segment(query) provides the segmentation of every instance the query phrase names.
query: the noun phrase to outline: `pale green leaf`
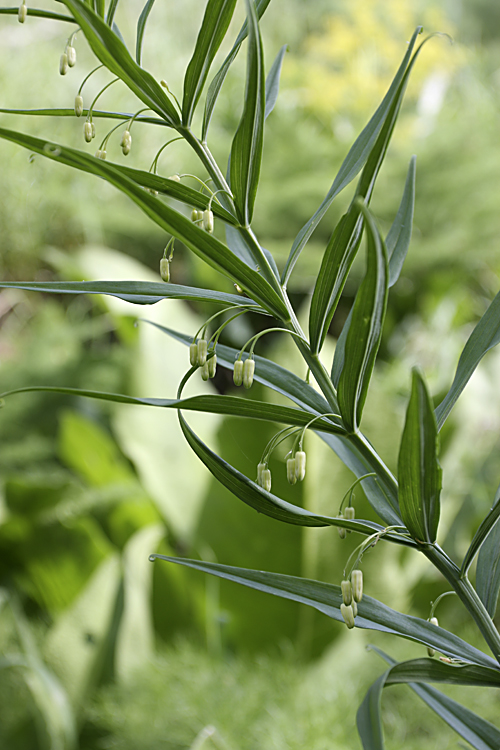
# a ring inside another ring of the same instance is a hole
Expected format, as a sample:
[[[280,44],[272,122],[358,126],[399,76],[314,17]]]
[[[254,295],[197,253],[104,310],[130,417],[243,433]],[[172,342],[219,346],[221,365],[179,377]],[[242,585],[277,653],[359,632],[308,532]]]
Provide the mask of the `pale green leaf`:
[[[466,575],[476,555],[492,530],[500,517],[500,486],[497,490],[492,509],[481,523],[473,538],[471,543],[465,555],[462,563],[460,572],[462,577]],[[479,575],[484,578],[484,572],[489,579],[492,573],[491,560],[487,569]],[[498,548],[498,555],[500,558],[500,548]]]
[[[491,617],[495,617],[500,589],[500,524],[497,519],[500,511],[500,487],[496,494],[494,507],[486,519],[486,526],[490,525],[489,521],[494,520],[482,544],[479,552],[476,573],[476,588],[479,596]],[[482,523],[477,533],[484,527]],[[496,520],[491,519],[494,513]]]
[[[397,214],[386,238],[386,245],[389,262],[389,288],[393,286],[399,278],[409,247],[412,233],[415,197],[416,156],[412,156],[410,162],[402,198]]]
[[[141,65],[142,49],[143,40],[146,26],[149,15],[153,7],[155,0],[147,0],[139,17],[137,25],[136,42],[136,61],[138,65]]]
[[[284,56],[289,46],[285,45],[282,46],[275,59],[266,79],[265,96],[265,120],[270,115],[274,108],[278,97],[280,77]]]

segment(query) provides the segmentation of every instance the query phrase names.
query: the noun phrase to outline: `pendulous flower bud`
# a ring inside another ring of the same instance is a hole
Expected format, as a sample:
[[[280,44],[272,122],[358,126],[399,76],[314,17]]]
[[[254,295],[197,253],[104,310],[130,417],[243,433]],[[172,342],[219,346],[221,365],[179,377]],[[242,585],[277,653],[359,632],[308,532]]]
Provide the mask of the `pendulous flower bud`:
[[[287,471],[287,479],[290,484],[295,484],[297,480],[296,471],[296,461],[294,457],[287,459],[287,463],[286,467]]]
[[[264,469],[262,472],[262,480],[261,484],[262,488],[269,492],[271,491],[271,471],[268,469]]]
[[[197,209],[193,208],[191,214],[191,221],[194,223],[198,221],[199,219],[199,212]]]
[[[243,386],[247,389],[251,388],[253,383],[255,368],[255,362],[252,357],[245,360],[243,368]]]
[[[263,462],[262,462],[258,464],[257,471],[257,482],[259,486],[263,486],[262,481],[263,483],[263,473],[266,468],[267,468],[267,464]]]
[[[241,359],[237,359],[234,364],[233,377],[233,381],[236,386],[241,386],[243,382],[243,377],[244,363]]]
[[[68,58],[66,53],[63,53],[60,58],[59,71],[60,75],[66,75],[66,74],[68,70]]]
[[[160,261],[160,273],[161,279],[165,282],[170,282],[170,261],[166,258],[162,258]]]
[[[353,599],[351,603],[351,604],[353,611],[354,617],[356,617],[358,612],[357,604],[355,600]]]
[[[305,478],[306,466],[306,452],[300,450],[295,453],[296,467],[296,474],[297,480],[301,481]]]
[[[173,174],[175,175],[171,175],[168,179],[176,182],[180,182],[180,176],[177,174]]]
[[[200,367],[201,376],[203,381],[208,381],[209,377],[210,377],[209,372],[208,360]]]
[[[355,516],[355,508],[352,506],[347,506],[345,509],[344,513],[344,517],[348,520],[354,520]],[[346,529],[346,533],[351,533],[351,529]]]
[[[104,150],[98,149],[95,153],[95,157],[104,160],[106,160],[107,153],[106,150]]]
[[[92,123],[87,120],[84,125],[84,138],[87,143],[91,143],[93,136]]]
[[[363,575],[362,570],[356,569],[351,572],[351,581],[353,593],[353,597],[356,602],[361,602],[363,594]]]
[[[130,132],[127,129],[122,136],[120,145],[121,145],[123,155],[128,155],[131,149],[132,141]]]
[[[197,344],[198,350],[198,363],[201,367],[206,363],[208,347],[206,339],[200,339]]]
[[[83,104],[84,106],[83,98],[80,94],[75,97],[75,113],[77,117],[81,116],[83,112]]]
[[[216,372],[217,358],[216,354],[215,354],[207,361],[208,367],[209,378],[211,378],[215,377]]]
[[[190,346],[189,353],[190,363],[192,367],[197,366],[198,364],[198,347],[196,342],[192,342]]]
[[[92,139],[95,138],[96,134],[96,130],[94,122],[92,120],[91,125],[91,129]]]
[[[436,653],[435,649],[431,647],[427,647],[427,652],[428,656],[432,658],[435,654]],[[432,625],[439,626],[439,623],[437,618],[435,617],[431,617],[429,621]]]
[[[18,12],[18,19],[19,23],[24,23],[27,15],[27,7],[25,3],[26,2],[22,2],[19,7]]]
[[[350,580],[343,580],[341,583],[341,590],[344,604],[349,606],[352,602],[352,588]]]
[[[214,229],[214,219],[213,212],[207,208],[202,214],[202,218],[203,228],[209,233],[213,233]]]
[[[340,609],[343,618],[348,628],[351,629],[355,627],[354,617],[355,617],[352,606],[351,605],[341,604]]]
[[[67,62],[69,67],[74,67],[76,63],[76,50],[72,45],[68,45],[66,48]]]
[[[346,529],[342,527],[337,527],[338,532],[339,536],[341,539],[345,539],[346,537]],[[341,511],[338,515],[339,518],[343,518],[343,514]]]

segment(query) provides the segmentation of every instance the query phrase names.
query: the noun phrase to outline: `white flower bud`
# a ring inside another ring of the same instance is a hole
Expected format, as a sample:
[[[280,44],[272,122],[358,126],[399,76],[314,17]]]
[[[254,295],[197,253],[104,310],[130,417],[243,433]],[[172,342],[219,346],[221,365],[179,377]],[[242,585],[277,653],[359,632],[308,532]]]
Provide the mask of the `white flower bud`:
[[[428,656],[432,658],[435,654],[436,652],[434,648],[428,647],[427,648],[427,652]],[[439,627],[439,623],[437,618],[435,617],[431,617],[429,621],[432,624]]]
[[[304,479],[306,470],[306,452],[300,450],[295,453],[296,467],[296,476],[299,481],[301,481]]]
[[[348,628],[351,629],[355,627],[353,607],[350,605],[341,604],[340,609],[343,618]]]
[[[203,210],[202,218],[203,228],[209,233],[213,233],[214,229],[214,219],[213,212],[207,208],[204,212]]]
[[[358,612],[357,604],[355,600],[353,599],[351,603],[353,610],[354,617],[356,617]]]
[[[339,536],[341,539],[345,539],[346,537],[346,529],[342,527],[337,527],[337,528]],[[341,511],[338,515],[339,518],[343,518],[343,514]]]
[[[76,63],[76,51],[74,47],[70,45],[69,44],[66,48],[67,62],[69,67],[74,67]]]
[[[93,135],[92,127],[92,123],[87,120],[84,125],[84,138],[87,143],[89,143],[92,141]]]
[[[243,377],[244,363],[241,359],[237,359],[234,364],[233,377],[233,381],[236,386],[241,386],[243,382]]]
[[[107,153],[106,150],[104,150],[98,149],[95,153],[95,157],[104,160],[106,160]]]
[[[341,583],[341,590],[344,604],[349,606],[352,602],[352,588],[350,580],[343,580]]]
[[[261,484],[262,488],[269,492],[271,491],[271,471],[268,469],[264,469],[262,472],[262,480]]]
[[[18,12],[18,19],[19,23],[24,23],[27,15],[27,7],[25,3],[26,2],[22,2],[19,7]]]
[[[198,363],[201,367],[206,363],[207,357],[207,353],[208,347],[206,339],[200,339],[197,344],[198,350]]]
[[[263,473],[266,468],[267,468],[267,464],[262,462],[258,464],[257,471],[257,482],[262,488],[263,484]]]
[[[439,626],[438,618],[436,617],[431,617],[429,621],[432,624],[436,626]]]
[[[170,261],[166,258],[162,258],[160,261],[160,273],[161,279],[165,282],[170,282]]]
[[[92,139],[95,138],[96,134],[96,130],[94,122],[92,120],[91,125],[91,129]]]
[[[127,130],[123,133],[120,144],[122,149],[122,153],[127,156],[130,151],[132,143],[131,133]]]
[[[68,70],[68,58],[66,53],[63,53],[60,58],[59,71],[60,75],[66,75],[66,74]]]
[[[200,367],[201,376],[203,381],[208,381],[209,377],[210,377],[209,372],[208,360]]]
[[[208,366],[209,377],[211,378],[215,377],[216,371],[217,357],[215,353],[207,362]]]
[[[344,513],[344,517],[348,520],[354,520],[355,516],[355,510],[353,506],[347,506],[345,509]],[[351,533],[351,529],[347,528],[346,531],[347,533]]]
[[[251,388],[253,383],[255,367],[255,362],[252,357],[245,360],[243,368],[243,386],[247,389]]]
[[[194,223],[198,221],[199,217],[198,215],[199,213],[197,209],[193,208],[191,214],[191,221]]]
[[[192,342],[190,346],[189,355],[190,359],[190,363],[193,367],[198,365],[198,347],[196,342]]]
[[[286,467],[287,471],[287,479],[290,484],[295,484],[297,480],[296,473],[296,459],[292,457],[292,458],[287,459],[287,463]]]
[[[180,182],[180,176],[177,174],[173,175],[171,175],[168,179],[176,182]]]
[[[77,117],[81,116],[83,112],[83,104],[84,106],[83,98],[80,94],[75,97],[75,113]]]
[[[351,581],[353,593],[354,600],[357,602],[361,602],[363,594],[363,575],[362,570],[356,569],[351,572]]]

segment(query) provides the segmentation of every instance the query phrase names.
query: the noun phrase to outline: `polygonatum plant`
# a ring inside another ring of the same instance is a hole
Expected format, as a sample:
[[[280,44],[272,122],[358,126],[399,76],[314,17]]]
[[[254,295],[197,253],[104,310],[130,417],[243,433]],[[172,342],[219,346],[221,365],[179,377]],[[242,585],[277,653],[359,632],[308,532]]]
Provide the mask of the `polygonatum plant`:
[[[95,70],[85,73],[73,106],[66,109],[26,110],[1,109],[2,113],[81,118],[85,142],[90,143],[106,121],[114,123],[94,155],[83,150],[0,127],[1,137],[53,161],[100,177],[128,196],[170,238],[160,265],[161,281],[154,283],[105,281],[93,282],[3,282],[0,286],[63,294],[108,294],[140,306],[175,298],[213,303],[217,311],[199,331],[186,334],[162,327],[163,332],[186,345],[190,364],[174,398],[136,398],[118,394],[48,387],[41,390],[76,393],[84,397],[177,410],[185,440],[216,479],[249,507],[281,522],[307,527],[337,527],[340,537],[351,531],[363,537],[347,564],[340,585],[190,559],[151,555],[151,559],[178,564],[307,605],[346,625],[393,634],[425,646],[429,655],[398,663],[379,651],[388,668],[369,690],[358,711],[357,724],[364,749],[383,748],[381,697],[384,686],[404,682],[466,741],[479,750],[500,748],[500,731],[429,684],[434,683],[500,688],[500,636],[493,621],[500,587],[499,495],[478,529],[462,562],[453,560],[439,544],[441,473],[438,457],[438,433],[484,354],[500,341],[500,294],[496,296],[464,346],[450,390],[435,409],[422,372],[414,369],[395,478],[361,430],[363,412],[383,332],[389,289],[397,282],[410,244],[415,196],[415,157],[411,158],[399,208],[387,236],[383,238],[369,206],[394,131],[409,78],[427,39],[419,41],[422,29],[417,28],[408,42],[403,59],[377,110],[352,145],[322,203],[299,232],[281,269],[252,229],[261,169],[265,123],[276,103],[285,46],[266,70],[259,22],[271,0],[245,0],[246,20],[221,66],[214,74],[212,64],[230,26],[237,0],[208,0],[179,98],[141,65],[144,32],[154,0],[148,0],[138,20],[135,55],[129,51],[114,20],[119,0],[61,0],[62,13],[27,7],[24,0],[19,7],[0,10],[27,24],[32,16],[56,19],[71,30],[59,63],[62,76],[76,64],[76,47],[86,39],[99,67],[107,69],[111,79],[92,102],[86,101],[85,83]],[[427,620],[401,613],[364,594],[360,564],[364,555],[378,541],[407,547],[415,555],[423,555],[437,569],[477,625],[491,656],[438,625],[434,604]],[[305,432],[314,430],[353,474],[380,521],[357,519],[350,492],[333,515],[316,514],[274,494],[268,457],[284,440],[291,442],[286,474],[291,485],[303,479],[306,471]],[[191,410],[244,417],[284,425],[266,448],[254,476],[246,476],[205,444],[190,426],[185,414]],[[331,232],[313,288],[307,330],[302,329],[286,289],[297,262],[333,202],[357,177],[357,184],[347,209]],[[219,94],[232,64],[243,46],[247,52],[243,111],[230,145],[228,165],[219,164],[209,148],[210,128]],[[288,406],[230,395],[182,396],[186,384],[192,377],[212,378],[218,366],[232,371],[235,385],[250,389],[254,380],[290,399]],[[175,241],[230,279],[237,293],[191,287],[169,282]],[[147,171],[107,160],[106,145],[120,130],[123,156],[131,151],[138,125],[165,128],[166,142]],[[331,370],[325,364],[322,347],[364,234],[366,250],[365,273],[337,344]],[[291,336],[308,370],[306,379],[254,352],[261,336],[269,330]],[[201,189],[195,189],[185,175],[160,175],[158,156],[175,139],[183,139],[199,160]],[[262,330],[238,350],[220,342],[227,324],[250,311],[263,317]],[[140,103],[136,112],[97,111],[96,102],[114,81],[120,81]],[[478,560],[475,587],[467,575],[476,555]],[[204,106],[199,132],[194,131],[194,114]],[[225,228],[225,242],[214,233],[214,222]],[[5,400],[22,391],[41,389],[32,387],[1,394]]]

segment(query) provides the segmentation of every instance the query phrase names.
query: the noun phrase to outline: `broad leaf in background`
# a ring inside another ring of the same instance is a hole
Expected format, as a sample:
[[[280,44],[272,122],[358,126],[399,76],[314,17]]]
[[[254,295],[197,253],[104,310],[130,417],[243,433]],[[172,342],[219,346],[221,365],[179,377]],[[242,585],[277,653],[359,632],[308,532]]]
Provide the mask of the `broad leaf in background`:
[[[466,385],[484,355],[495,346],[500,343],[500,291],[494,299],[468,339],[460,357],[452,385],[446,396],[436,409],[436,417],[439,429],[441,428]]]
[[[182,107],[182,122],[184,126],[189,127],[197,104],[201,95],[204,86],[213,60],[225,36],[235,8],[236,0],[208,0],[201,28],[197,40],[194,52],[186,71],[184,82],[184,91]]]
[[[500,517],[500,487],[498,487],[492,509],[483,520],[475,534],[463,560],[461,567],[461,576],[466,576],[473,560],[490,533],[492,531]],[[484,573],[489,577],[494,569],[491,565],[492,561],[490,559],[490,565],[482,574],[484,577]],[[497,547],[499,554],[500,559],[500,547]]]
[[[142,45],[146,26],[149,15],[153,7],[155,0],[147,0],[147,1],[139,17],[137,25],[136,44],[136,61],[139,66],[141,65],[142,49]]]
[[[245,226],[249,226],[251,222],[259,178],[262,155],[265,108],[265,77],[263,47],[254,0],[246,0],[248,33],[248,46],[246,84],[243,113],[232,144],[230,162],[231,188],[240,221]]]
[[[486,531],[486,535],[479,552],[476,573],[476,586],[477,592],[491,617],[495,617],[500,589],[500,524],[498,520],[500,512],[500,487],[496,494],[494,507],[481,526],[477,533],[486,525],[490,528]]]
[[[358,431],[370,381],[381,339],[388,295],[388,265],[386,248],[370,213],[363,204],[361,209],[365,218],[368,239],[367,250],[367,268],[365,277],[357,293],[353,308],[351,324],[345,341],[345,362],[339,379],[337,396],[343,422],[347,430],[354,433]]]
[[[421,374],[415,368],[412,373],[412,389],[407,411],[398,460],[399,502],[403,521],[413,537],[420,542],[435,542],[440,514],[441,469],[437,457],[438,433],[432,402]]]

